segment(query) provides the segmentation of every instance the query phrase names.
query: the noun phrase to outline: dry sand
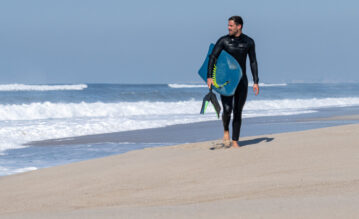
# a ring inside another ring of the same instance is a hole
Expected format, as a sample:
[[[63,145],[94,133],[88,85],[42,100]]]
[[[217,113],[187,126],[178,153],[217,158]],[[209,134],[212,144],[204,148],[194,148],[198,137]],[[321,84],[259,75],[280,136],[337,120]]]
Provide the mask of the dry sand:
[[[238,149],[219,148],[217,141],[145,149],[124,154],[44,169],[0,178],[0,218],[181,218],[359,218],[359,124],[297,132],[242,138],[240,143],[246,145]]]

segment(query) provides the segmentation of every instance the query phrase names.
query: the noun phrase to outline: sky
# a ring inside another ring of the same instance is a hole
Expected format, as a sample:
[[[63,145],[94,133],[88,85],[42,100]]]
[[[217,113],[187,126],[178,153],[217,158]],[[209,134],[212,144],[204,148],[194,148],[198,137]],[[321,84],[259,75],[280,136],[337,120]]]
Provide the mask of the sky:
[[[59,1],[49,0],[9,0],[0,2],[0,84],[18,83],[31,84],[92,83],[182,83],[201,82],[197,72],[205,58],[210,43],[216,42],[219,37],[228,34],[227,27],[228,18],[233,15],[241,15],[244,21],[243,32],[255,40],[260,83],[321,82],[359,82],[359,73],[357,69],[359,45],[359,2],[354,1],[312,0],[294,1],[286,0],[259,1],[223,0],[219,1],[189,0],[176,1],[164,0],[139,1],[113,0],[63,0]],[[248,79],[252,81],[250,68],[247,68]]]

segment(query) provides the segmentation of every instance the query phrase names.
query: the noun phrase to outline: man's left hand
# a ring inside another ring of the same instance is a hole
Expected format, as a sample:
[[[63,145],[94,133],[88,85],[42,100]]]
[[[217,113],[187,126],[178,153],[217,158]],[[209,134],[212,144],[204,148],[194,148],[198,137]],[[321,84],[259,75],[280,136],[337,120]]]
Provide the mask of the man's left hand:
[[[258,84],[254,84],[253,87],[253,91],[257,97],[258,93],[259,95],[259,88]]]

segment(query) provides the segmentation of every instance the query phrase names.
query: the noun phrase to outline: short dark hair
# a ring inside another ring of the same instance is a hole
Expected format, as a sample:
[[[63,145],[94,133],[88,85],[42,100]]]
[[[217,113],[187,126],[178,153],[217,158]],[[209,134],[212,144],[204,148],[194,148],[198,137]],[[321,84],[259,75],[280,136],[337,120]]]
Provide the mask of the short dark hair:
[[[228,20],[228,21],[233,20],[234,21],[236,25],[241,25],[243,28],[243,19],[239,16],[231,16]]]

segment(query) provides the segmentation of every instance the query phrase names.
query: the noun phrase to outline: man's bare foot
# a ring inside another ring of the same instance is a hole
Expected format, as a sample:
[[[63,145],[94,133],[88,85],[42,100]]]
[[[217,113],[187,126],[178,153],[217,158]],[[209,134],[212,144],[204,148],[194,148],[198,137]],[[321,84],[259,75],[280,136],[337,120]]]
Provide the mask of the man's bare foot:
[[[224,131],[224,135],[223,140],[230,140],[229,131]]]
[[[224,133],[223,142],[223,146],[226,147],[230,147],[231,145],[231,143],[229,133],[230,132],[226,131]]]
[[[235,148],[240,148],[240,147],[237,141],[233,140],[232,143],[232,147]]]

